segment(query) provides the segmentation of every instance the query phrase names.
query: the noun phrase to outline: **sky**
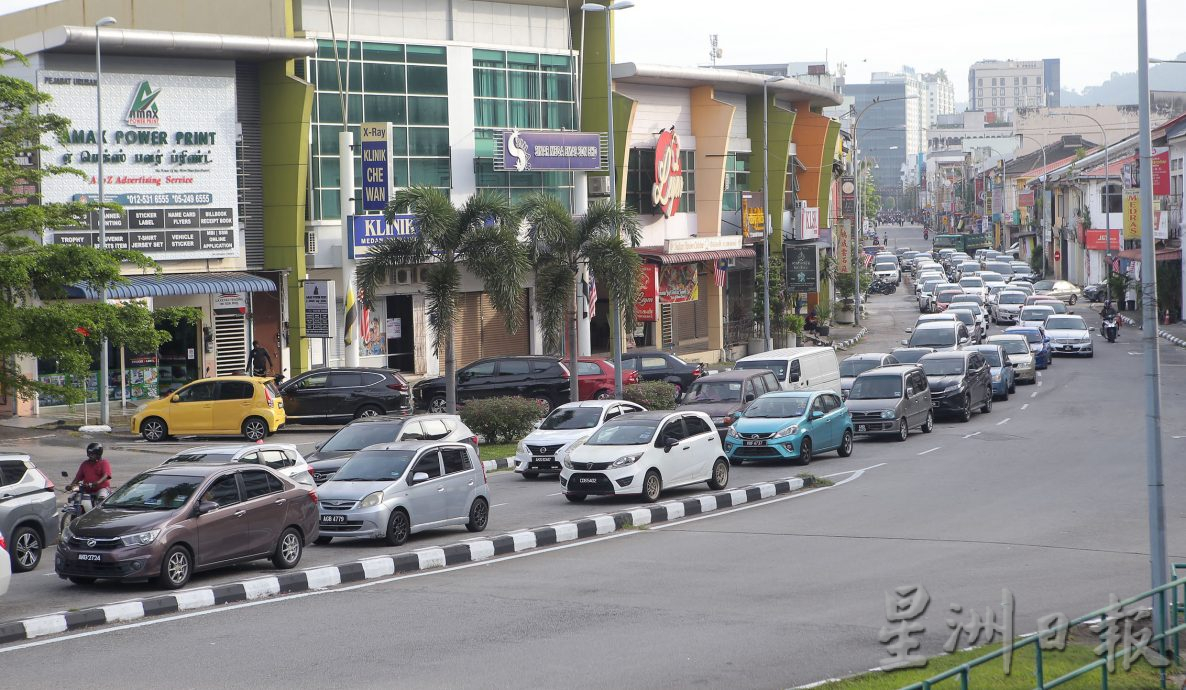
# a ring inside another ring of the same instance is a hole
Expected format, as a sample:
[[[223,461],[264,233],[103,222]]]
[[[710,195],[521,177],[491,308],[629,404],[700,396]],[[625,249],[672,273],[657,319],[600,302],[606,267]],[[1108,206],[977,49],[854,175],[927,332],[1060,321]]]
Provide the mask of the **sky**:
[[[635,7],[618,13],[617,60],[676,65],[708,64],[710,34],[716,33],[724,54],[719,63],[828,61],[833,70],[844,62],[849,83],[866,83],[873,71],[898,71],[905,64],[922,73],[945,69],[954,86],[957,101],[966,102],[967,68],[979,59],[1061,59],[1062,88],[1076,90],[1105,81],[1114,72],[1131,72],[1136,70],[1136,0],[994,0],[986,3],[963,0],[848,0],[844,2],[819,2],[812,0],[635,0]],[[1186,3],[1181,0],[1148,0],[1150,57],[1171,58],[1186,51]],[[0,0],[0,14],[43,4],[48,0]]]

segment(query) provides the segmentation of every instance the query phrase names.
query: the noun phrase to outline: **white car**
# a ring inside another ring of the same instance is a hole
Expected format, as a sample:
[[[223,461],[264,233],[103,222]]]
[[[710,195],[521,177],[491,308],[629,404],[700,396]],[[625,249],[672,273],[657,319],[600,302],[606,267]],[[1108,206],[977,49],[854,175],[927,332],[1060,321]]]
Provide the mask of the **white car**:
[[[962,277],[959,281],[960,288],[965,292],[969,294],[979,294],[983,299],[987,299],[987,288],[983,279],[976,276]]]
[[[214,445],[196,447],[181,451],[165,461],[162,465],[184,463],[225,463],[236,462],[248,464],[263,464],[294,481],[300,484],[315,485],[311,469],[305,459],[293,444],[269,443]]]
[[[1093,358],[1093,345],[1090,330],[1081,316],[1071,315],[1053,315],[1046,319],[1045,324],[1046,333],[1050,340],[1052,353],[1085,355]]]
[[[1024,304],[1027,295],[1024,291],[1010,289],[999,293],[993,306],[993,321],[998,324],[1011,324],[1016,322],[1018,315]]]
[[[555,473],[562,470],[557,456],[574,442],[593,433],[605,423],[624,414],[645,411],[643,407],[634,403],[618,400],[592,400],[565,404],[557,407],[542,421],[538,427],[517,444],[515,456],[515,471],[530,480],[542,473]]]
[[[943,282],[946,282],[946,276],[939,271],[929,270],[926,272],[916,275],[914,279],[914,290],[916,297],[920,295],[924,283],[929,280],[935,280]]]
[[[898,284],[901,276],[899,267],[896,261],[888,260],[879,260],[875,263],[873,271],[875,276],[885,281]]]
[[[1047,318],[1055,314],[1054,308],[1046,306],[1030,305],[1022,308],[1018,317],[1018,325],[1030,327],[1043,327]]]
[[[11,560],[3,534],[0,532],[0,596],[3,596],[8,590],[11,578]]]
[[[572,445],[562,457],[561,486],[568,501],[581,502],[588,496],[634,494],[649,502],[657,501],[663,489],[704,482],[713,490],[720,490],[728,484],[729,466],[718,432],[708,414],[695,411],[656,411],[630,414],[608,422],[586,439]]]

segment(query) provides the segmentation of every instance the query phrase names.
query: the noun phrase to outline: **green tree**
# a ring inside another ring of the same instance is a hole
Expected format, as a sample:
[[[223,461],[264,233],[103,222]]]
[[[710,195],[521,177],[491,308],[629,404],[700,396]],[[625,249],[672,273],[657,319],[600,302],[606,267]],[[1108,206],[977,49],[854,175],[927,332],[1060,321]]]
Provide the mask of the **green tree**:
[[[587,266],[598,286],[621,311],[628,331],[633,329],[633,308],[639,289],[640,258],[632,248],[642,240],[638,216],[609,201],[593,202],[585,215],[575,219],[560,201],[550,194],[540,192],[528,196],[518,207],[519,215],[526,221],[528,250],[536,271],[536,307],[540,315],[545,350],[556,353],[560,351],[566,314],[572,314],[572,345],[578,340],[578,315],[580,311],[580,277],[582,265]],[[579,400],[577,369],[577,348],[573,345],[569,348],[571,364],[570,397],[573,402]]]
[[[881,209],[882,201],[881,196],[878,192],[876,186],[876,182],[872,171],[872,167],[866,164],[863,172],[862,213],[863,218],[874,218]]]
[[[453,206],[446,192],[434,187],[415,186],[397,191],[384,213],[389,223],[398,213],[412,213],[419,232],[413,237],[388,239],[374,247],[359,264],[357,271],[358,287],[364,301],[370,303],[379,286],[386,282],[391,269],[398,266],[428,264],[425,297],[428,320],[434,336],[434,351],[438,353],[444,348],[446,396],[444,401],[429,401],[431,411],[456,413],[456,369],[453,334],[457,318],[457,305],[461,290],[462,264],[482,281],[486,292],[512,332],[523,325],[522,283],[530,269],[527,253],[518,236],[519,221],[506,196],[491,192],[478,192],[458,207]]]
[[[50,203],[35,197],[42,181],[55,175],[73,175],[86,179],[83,171],[59,165],[24,165],[23,161],[49,150],[46,140],[65,138],[70,121],[44,110],[51,96],[38,91],[32,83],[0,73],[0,294],[0,389],[25,398],[40,393],[59,395],[70,403],[82,401],[85,392],[72,384],[61,388],[24,377],[15,363],[19,356],[57,361],[60,370],[77,378],[86,375],[102,338],[133,351],[153,351],[169,338],[168,332],[156,330],[152,313],[142,306],[67,300],[67,285],[87,284],[95,288],[120,283],[121,262],[152,269],[156,264],[139,252],[40,243],[44,228],[85,227],[96,205],[78,202]],[[22,54],[0,47],[0,60],[29,64]]]

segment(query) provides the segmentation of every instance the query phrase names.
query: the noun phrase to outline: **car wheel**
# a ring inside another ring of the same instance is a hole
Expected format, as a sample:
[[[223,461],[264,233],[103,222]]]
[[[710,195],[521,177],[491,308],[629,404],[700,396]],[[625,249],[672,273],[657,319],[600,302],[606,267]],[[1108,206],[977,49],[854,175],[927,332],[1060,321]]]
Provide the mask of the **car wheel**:
[[[1011,379],[1008,389],[1008,394],[1014,394],[1016,391],[1016,379]]]
[[[991,412],[993,404],[993,396],[990,390],[986,396],[985,400],[983,404],[980,409],[981,414],[987,414]]]
[[[488,524],[489,514],[489,506],[487,500],[480,497],[475,499],[471,506],[469,513],[469,520],[466,524],[467,530],[471,532],[480,532],[485,530]]]
[[[932,412],[928,411],[926,419],[922,427],[922,431],[927,434],[931,433],[934,429],[934,420]]]
[[[333,537],[329,536],[320,536],[316,538],[314,543],[317,545],[326,545],[332,542]]]
[[[972,408],[970,391],[965,394],[964,404],[960,416],[960,421],[965,423],[971,420],[972,412]]]
[[[647,472],[643,480],[643,487],[642,498],[644,502],[652,503],[658,500],[662,489],[662,483],[660,475],[657,471],[652,469]]]
[[[190,553],[184,546],[176,545],[168,550],[162,562],[158,583],[165,589],[178,589],[186,585],[192,576],[192,557]]]
[[[69,581],[77,585],[91,585],[98,579],[93,577],[73,576],[69,576]]]
[[[582,502],[588,497],[584,494],[565,493],[565,498],[570,502],[577,503]]]
[[[842,441],[837,451],[839,457],[848,457],[851,455],[853,448],[853,433],[849,430],[845,430]]]
[[[718,458],[714,463],[711,476],[707,483],[709,488],[713,490],[721,490],[727,486],[729,478],[729,463],[723,458]]]
[[[150,442],[157,442],[165,440],[168,435],[167,424],[160,417],[151,417],[141,422],[141,434],[144,439]]]
[[[900,442],[904,442],[908,439],[909,433],[909,424],[906,417],[902,417],[899,421],[899,426],[898,433],[896,440]]]
[[[296,566],[302,558],[304,545],[302,537],[299,531],[292,527],[288,527],[280,536],[271,560],[273,565],[278,569],[290,569]]]
[[[432,398],[428,406],[428,411],[435,414],[444,414],[447,410],[447,401],[444,395],[439,395]]]
[[[376,405],[364,405],[355,412],[354,417],[356,419],[367,417],[372,417],[381,416],[384,414],[384,410],[380,407]]]
[[[253,416],[246,419],[242,425],[242,435],[249,441],[253,442],[260,441],[267,437],[268,433],[268,425],[262,418]]]
[[[595,399],[600,400],[607,400],[612,399],[613,395],[612,391],[604,389],[597,392],[594,396]]]
[[[805,466],[810,464],[812,457],[812,443],[810,437],[804,437],[801,443],[800,449],[796,464]]]
[[[386,537],[387,543],[393,546],[399,546],[406,543],[410,535],[410,520],[408,514],[401,509],[395,509],[390,517]]]
[[[537,472],[526,472],[526,471],[522,473],[523,478],[528,480],[537,478],[539,473]]]
[[[32,527],[24,526],[17,528],[11,536],[10,546],[11,550],[10,559],[13,572],[27,572],[36,568],[40,561],[43,545],[41,537]]]

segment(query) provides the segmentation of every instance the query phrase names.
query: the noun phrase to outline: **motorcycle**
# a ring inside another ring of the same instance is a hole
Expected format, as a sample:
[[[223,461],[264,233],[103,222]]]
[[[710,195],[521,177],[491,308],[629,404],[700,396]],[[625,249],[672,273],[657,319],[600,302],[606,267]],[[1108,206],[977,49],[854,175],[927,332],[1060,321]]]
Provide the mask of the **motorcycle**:
[[[885,281],[879,278],[874,280],[869,287],[868,292],[886,295],[890,295],[895,293],[897,289],[897,284],[890,281]]]
[[[59,523],[59,540],[71,522],[85,513],[87,509],[84,505],[83,492],[79,483],[70,483],[63,488],[63,492],[67,494],[66,504],[60,510],[61,515]],[[69,472],[62,471],[62,479],[69,479]]]
[[[1109,343],[1114,343],[1118,334],[1119,320],[1117,316],[1114,315],[1103,319],[1102,329],[1105,336]]]
[[[928,231],[924,229],[923,236],[924,241],[930,240],[929,239],[929,233]]]

